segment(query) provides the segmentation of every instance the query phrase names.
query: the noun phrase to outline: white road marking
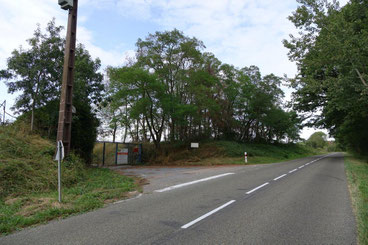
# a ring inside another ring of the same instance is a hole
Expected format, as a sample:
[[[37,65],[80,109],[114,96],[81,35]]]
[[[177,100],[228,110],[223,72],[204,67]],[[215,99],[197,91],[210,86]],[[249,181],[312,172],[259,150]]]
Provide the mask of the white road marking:
[[[273,179],[275,181],[286,176],[288,174],[284,174],[280,176]]]
[[[297,168],[299,168],[300,169],[304,167],[304,165],[303,165]]]
[[[229,205],[235,202],[237,200],[232,200],[219,207],[207,213],[192,221],[186,224],[181,227],[183,229],[185,229],[206,218],[211,215],[215,213]]]
[[[292,173],[298,170],[299,169],[294,169],[290,171],[288,172],[291,173]]]
[[[164,188],[163,189],[155,190],[155,192],[163,192],[168,191],[179,188],[190,185],[195,184],[201,182],[210,180],[222,177],[229,175],[236,174],[234,173],[224,173],[219,175],[213,176],[206,178],[193,181],[180,184]]]
[[[269,184],[269,182],[267,182],[263,184],[247,192],[246,193],[246,194],[250,194],[255,191]]]
[[[140,198],[142,195],[142,194],[141,192],[138,196],[128,199],[120,200],[113,203],[114,204],[122,203],[125,202],[136,199]]]

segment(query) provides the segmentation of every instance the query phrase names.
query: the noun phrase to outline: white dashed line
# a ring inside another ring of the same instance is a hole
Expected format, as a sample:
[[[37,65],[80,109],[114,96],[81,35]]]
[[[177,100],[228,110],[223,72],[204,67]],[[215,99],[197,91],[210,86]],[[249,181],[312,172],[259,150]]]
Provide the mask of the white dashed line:
[[[185,229],[206,218],[211,215],[215,213],[229,205],[235,202],[237,200],[232,200],[219,207],[207,213],[192,221],[186,224],[181,227],[183,229]]]
[[[291,173],[292,173],[298,170],[299,169],[294,169],[290,171],[288,172]]]
[[[246,194],[250,194],[255,191],[269,184],[269,182],[267,182],[263,184],[247,192],[246,193]]]
[[[280,176],[273,179],[275,181],[282,178],[286,176],[288,174],[284,174]]]
[[[304,167],[304,165],[303,165],[297,168],[299,168],[300,169]]]
[[[179,188],[190,185],[195,184],[201,182],[210,180],[234,174],[235,173],[224,173],[219,175],[213,176],[206,178],[193,181],[176,185],[161,189],[157,190],[154,191],[156,192],[163,192]]]

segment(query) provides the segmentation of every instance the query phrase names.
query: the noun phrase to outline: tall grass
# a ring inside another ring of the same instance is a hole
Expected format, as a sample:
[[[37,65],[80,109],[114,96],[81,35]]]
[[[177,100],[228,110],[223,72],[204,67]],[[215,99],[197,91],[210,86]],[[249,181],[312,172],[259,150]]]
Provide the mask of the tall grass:
[[[259,163],[267,163],[293,159],[313,155],[319,154],[320,152],[304,145],[298,144],[268,144],[242,143],[231,141],[216,141],[214,140],[210,141],[199,142],[199,149],[191,149],[189,144],[186,144],[181,142],[170,144],[165,142],[161,144],[161,149],[157,150],[153,144],[143,144],[143,159],[146,164],[181,165],[206,165],[229,164],[244,164],[244,152],[248,152],[248,163],[252,164]]]
[[[0,235],[7,234],[17,229],[44,222],[59,217],[65,217],[72,214],[79,213],[101,207],[106,203],[129,196],[128,192],[135,190],[137,186],[133,178],[126,177],[107,169],[87,168],[82,160],[75,155],[71,154],[62,162],[62,203],[58,203],[57,180],[57,162],[53,160],[55,149],[54,143],[29,132],[26,126],[19,123],[15,125],[0,127]]]
[[[0,127],[0,198],[10,195],[18,195],[36,192],[56,190],[57,185],[57,162],[53,160],[56,147],[49,141],[27,131],[25,126],[21,124]],[[62,184],[67,187],[72,185],[84,178],[84,163],[78,158],[72,154],[63,162],[63,180]]]
[[[368,158],[362,158],[347,156],[345,159],[345,167],[349,183],[350,190],[352,198],[353,207],[356,214],[358,229],[359,244],[364,245],[368,245]]]

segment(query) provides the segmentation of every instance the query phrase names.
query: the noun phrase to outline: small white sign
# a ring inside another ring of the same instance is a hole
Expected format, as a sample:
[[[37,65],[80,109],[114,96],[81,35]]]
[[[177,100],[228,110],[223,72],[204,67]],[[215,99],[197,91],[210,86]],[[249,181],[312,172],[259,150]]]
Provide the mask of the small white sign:
[[[61,154],[61,160],[65,159],[64,158],[64,147],[62,142],[61,139],[58,143],[56,156],[55,157],[55,161],[58,161],[59,159],[59,154]],[[61,146],[61,153],[60,150],[60,144]]]
[[[191,143],[191,148],[199,148],[199,143]]]
[[[128,155],[129,153],[128,148],[124,148],[119,152],[117,152],[117,164],[128,164]]]

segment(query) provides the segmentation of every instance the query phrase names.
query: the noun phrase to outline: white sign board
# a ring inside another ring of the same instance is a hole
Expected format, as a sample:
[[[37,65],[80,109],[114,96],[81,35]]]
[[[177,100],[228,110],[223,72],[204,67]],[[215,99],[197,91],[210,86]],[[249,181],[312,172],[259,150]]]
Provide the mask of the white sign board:
[[[118,152],[117,153],[117,164],[128,164],[128,148],[124,148],[122,149]]]
[[[199,143],[191,143],[191,148],[199,148]]]
[[[61,139],[58,143],[57,150],[57,152],[54,160],[57,161],[59,160],[59,156],[61,153],[61,160],[65,159],[64,158],[64,147],[62,142]],[[60,145],[61,147],[61,152],[60,149]]]

